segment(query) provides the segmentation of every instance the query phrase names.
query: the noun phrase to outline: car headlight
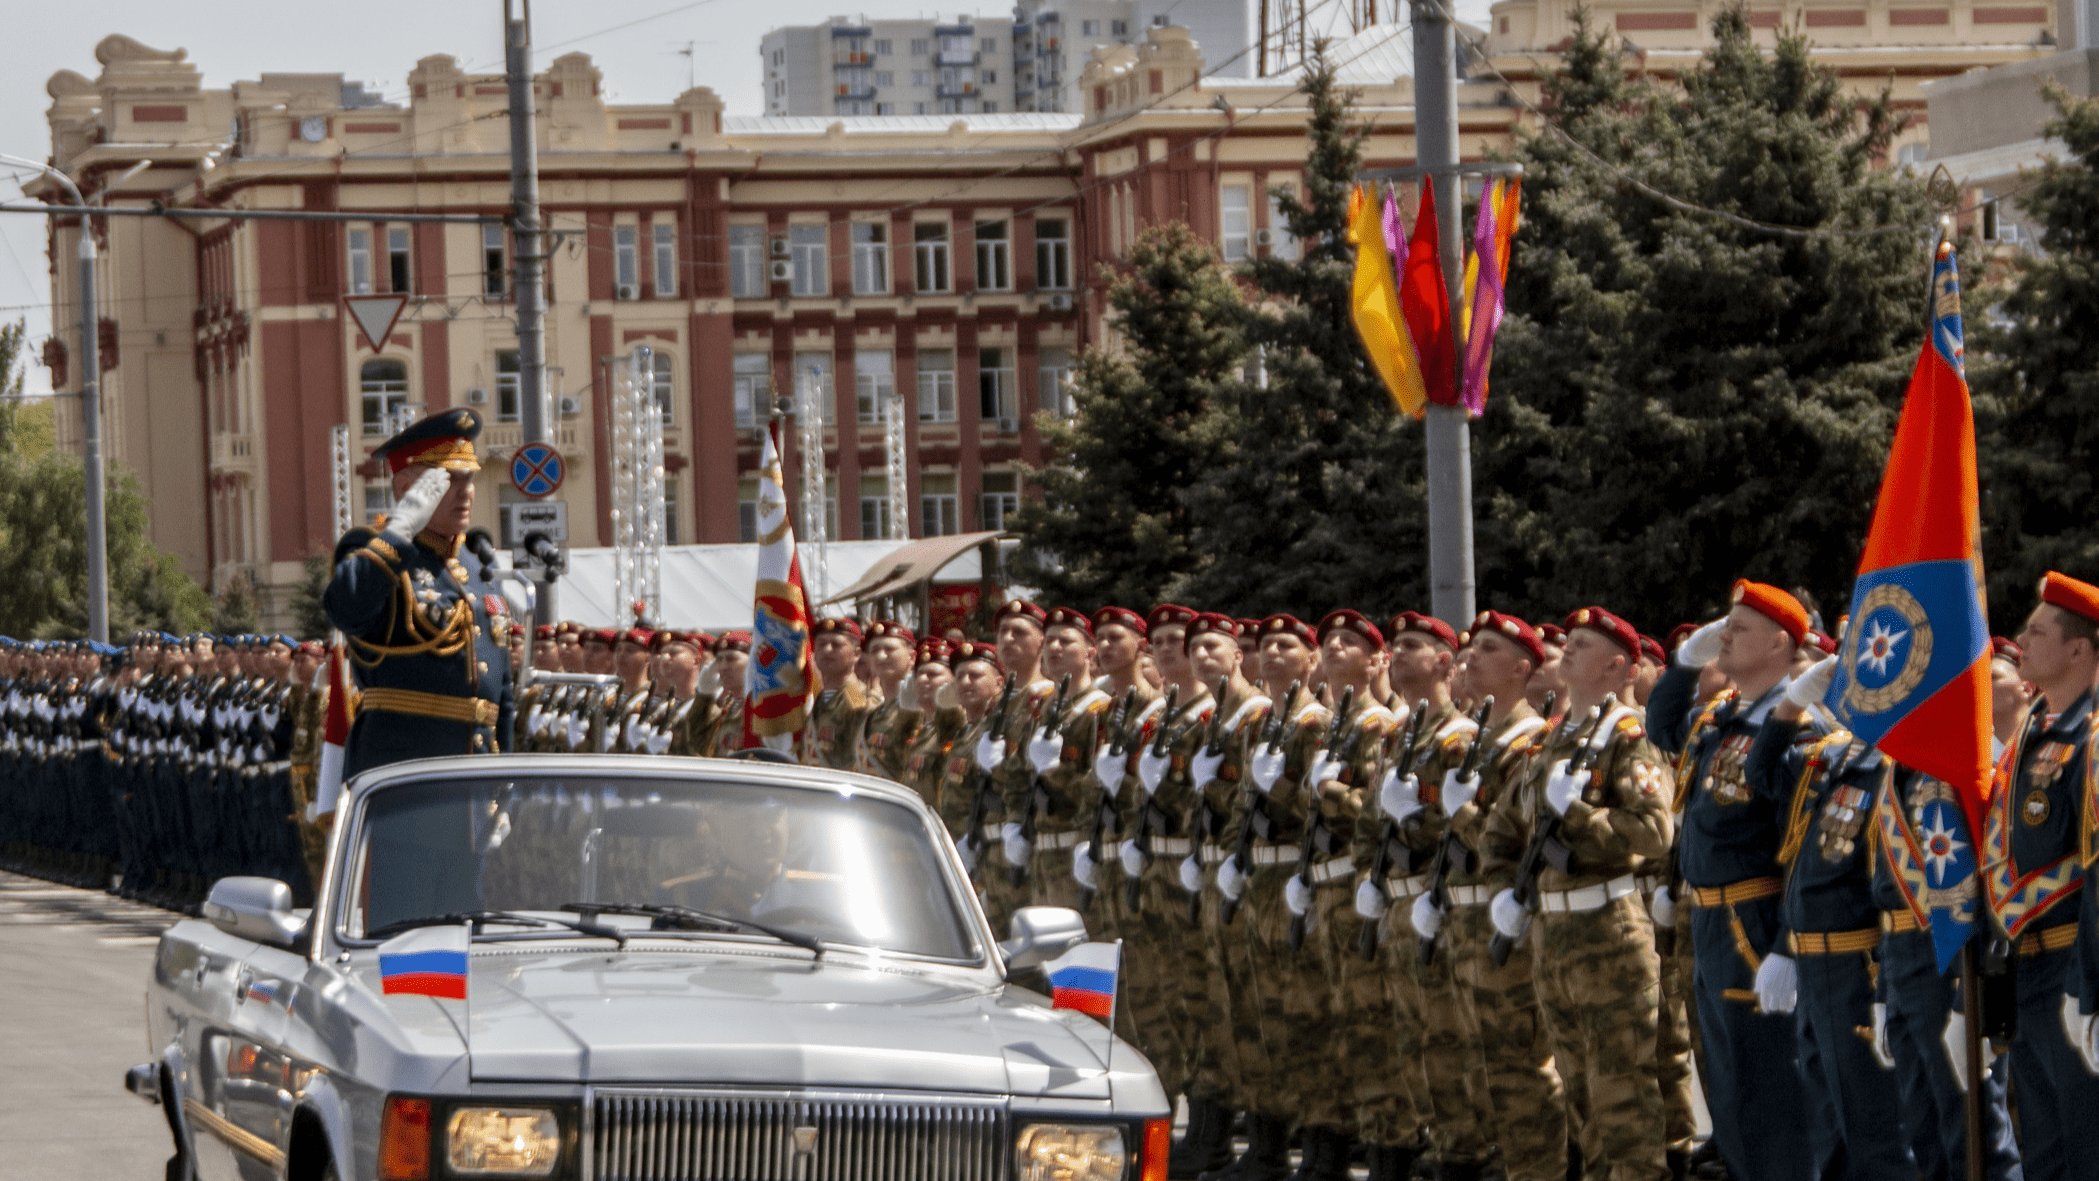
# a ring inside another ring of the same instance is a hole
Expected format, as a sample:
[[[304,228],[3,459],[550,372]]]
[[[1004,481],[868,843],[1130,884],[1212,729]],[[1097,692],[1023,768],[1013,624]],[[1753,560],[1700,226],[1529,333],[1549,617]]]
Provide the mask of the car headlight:
[[[562,1146],[560,1122],[553,1109],[532,1107],[464,1107],[454,1110],[447,1125],[448,1160],[453,1173],[541,1178],[551,1176],[559,1164]]]
[[[1129,1156],[1121,1129],[1110,1125],[1029,1124],[1022,1129],[1016,1142],[1016,1181],[1123,1181]]]

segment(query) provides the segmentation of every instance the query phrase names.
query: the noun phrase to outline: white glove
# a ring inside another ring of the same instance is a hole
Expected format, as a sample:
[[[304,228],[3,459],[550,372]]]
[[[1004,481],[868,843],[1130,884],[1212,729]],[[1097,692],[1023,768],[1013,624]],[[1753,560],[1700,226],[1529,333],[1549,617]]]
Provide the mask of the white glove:
[[[573,749],[579,748],[588,732],[588,722],[580,716],[573,716],[565,723],[568,735],[568,745]]]
[[[997,738],[988,732],[980,736],[975,751],[975,758],[979,767],[987,773],[993,772],[1004,761],[1006,754],[1006,744],[1002,738]]]
[[[1590,778],[1590,772],[1586,770],[1569,773],[1567,760],[1561,760],[1553,764],[1549,772],[1545,795],[1546,801],[1556,814],[1564,816],[1569,807],[1580,795]]]
[[[1505,888],[1496,894],[1490,904],[1490,919],[1497,932],[1511,939],[1519,939],[1528,925],[1528,915],[1512,888]]]
[[[1443,916],[1441,911],[1436,906],[1431,894],[1425,893],[1416,897],[1412,906],[1410,920],[1418,936],[1425,939],[1433,939],[1439,931]]]
[[[1885,1070],[1894,1070],[1898,1064],[1892,1054],[1886,1028],[1887,1014],[1885,1002],[1874,1002],[1870,1007],[1872,1026],[1872,1053],[1877,1063]]]
[[[653,755],[659,755],[665,752],[672,739],[672,735],[666,731],[659,731],[651,734],[647,740],[647,748],[649,753]]]
[[[1029,859],[1032,849],[1031,843],[1022,834],[1021,824],[1013,822],[1007,822],[1001,825],[1002,848],[1008,864],[1017,867],[1024,866]]]
[[[398,500],[388,518],[386,531],[411,539],[426,526],[449,489],[451,475],[444,469],[432,467],[419,477]]]
[[[1306,886],[1299,875],[1294,874],[1287,880],[1284,895],[1286,906],[1294,916],[1303,916],[1309,913],[1313,893],[1312,889]]]
[[[2062,999],[2060,1014],[2066,1039],[2077,1052],[2089,1072],[2099,1076],[2099,1043],[2095,1043],[2095,1035],[2099,1035],[2099,1013],[2089,1016],[2081,1014],[2077,994],[2065,993]]]
[[[1720,655],[1720,635],[1727,623],[1724,616],[1698,628],[1683,641],[1676,651],[1675,660],[1684,667],[1701,668]]]
[[[1249,772],[1262,795],[1269,794],[1284,768],[1286,760],[1285,752],[1264,746],[1249,759]]]
[[[1387,771],[1379,787],[1379,806],[1383,813],[1395,822],[1403,822],[1410,816],[1424,810],[1420,799],[1418,779],[1412,775],[1400,776],[1395,768]]]
[[[1057,765],[1061,758],[1063,745],[1060,737],[1048,733],[1045,728],[1036,730],[1026,745],[1026,754],[1030,764],[1038,774],[1044,774]]]
[[[918,712],[920,708],[918,700],[918,681],[915,675],[907,675],[899,688],[898,699],[899,709],[906,712]]]
[[[1246,884],[1246,875],[1239,869],[1236,857],[1227,857],[1218,867],[1215,880],[1221,895],[1235,901],[1242,897]]]
[[[718,663],[711,660],[700,672],[696,684],[696,695],[703,698],[719,696],[721,675]]]
[[[1838,656],[1827,656],[1792,681],[1788,686],[1783,696],[1787,702],[1804,710],[1827,696],[1838,661]]]
[[[1673,929],[1676,924],[1677,908],[1670,886],[1664,885],[1657,888],[1649,904],[1650,914],[1656,926]]]
[[[1214,755],[1200,749],[1192,758],[1193,784],[1198,791],[1215,779],[1225,759],[1225,754],[1221,751]]]
[[[1768,1014],[1787,1014],[1793,1012],[1797,1003],[1797,968],[1792,958],[1773,952],[1765,957],[1756,974],[1753,985],[1761,1009]]]
[[[630,750],[640,746],[638,718],[630,717],[624,720],[622,727],[622,735],[627,746]]]
[[[1342,769],[1341,765],[1332,761],[1323,749],[1314,756],[1309,766],[1305,782],[1308,788],[1316,791],[1320,785],[1337,777]]]
[[[1178,865],[1178,879],[1182,888],[1189,893],[1197,893],[1201,890],[1202,877],[1199,859],[1193,853]]]
[[[537,735],[544,733],[546,724],[543,707],[536,705],[529,710],[527,717],[527,729],[530,734]]]
[[[1389,904],[1382,891],[1376,882],[1367,879],[1358,886],[1354,901],[1356,913],[1366,920],[1375,922],[1382,917]]]
[[[1142,851],[1135,841],[1125,841],[1122,845],[1119,858],[1126,876],[1137,877],[1143,873],[1146,859]]]
[[[1097,754],[1094,763],[1094,773],[1097,780],[1103,785],[1110,797],[1116,794],[1127,773],[1127,755],[1110,755],[1110,746],[1103,746]]]
[[[1084,842],[1075,847],[1073,858],[1072,869],[1073,878],[1086,889],[1097,889],[1098,881],[1098,866],[1093,856],[1091,842]]]
[[[957,841],[957,847],[964,865],[966,873],[973,875],[977,867],[978,855],[976,844],[966,836]]]
[[[1965,1015],[1957,1003],[1950,1013],[1941,1040],[1960,1091],[1965,1095],[1969,1087]]]
[[[1139,757],[1137,768],[1141,783],[1147,796],[1155,794],[1170,764],[1170,756],[1157,754],[1148,746]]]
[[[1441,786],[1440,801],[1447,816],[1451,816],[1475,799],[1480,789],[1481,781],[1479,775],[1459,779],[1457,769],[1453,768],[1446,772]]]

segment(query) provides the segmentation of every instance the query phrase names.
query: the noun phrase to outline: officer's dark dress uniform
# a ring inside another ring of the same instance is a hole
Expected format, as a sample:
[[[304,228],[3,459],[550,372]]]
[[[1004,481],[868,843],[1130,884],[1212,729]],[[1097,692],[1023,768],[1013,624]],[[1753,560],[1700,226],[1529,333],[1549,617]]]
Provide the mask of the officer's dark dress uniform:
[[[501,596],[457,558],[460,540],[424,530],[411,539],[392,531],[357,528],[345,535],[336,546],[333,578],[323,597],[330,621],[345,634],[360,698],[345,753],[345,776],[406,759],[499,751],[499,737],[512,734],[512,694],[508,652],[491,629],[491,618],[508,619]],[[450,470],[479,470],[473,444],[482,427],[477,413],[456,407],[409,427],[378,449],[393,470],[417,462]]]

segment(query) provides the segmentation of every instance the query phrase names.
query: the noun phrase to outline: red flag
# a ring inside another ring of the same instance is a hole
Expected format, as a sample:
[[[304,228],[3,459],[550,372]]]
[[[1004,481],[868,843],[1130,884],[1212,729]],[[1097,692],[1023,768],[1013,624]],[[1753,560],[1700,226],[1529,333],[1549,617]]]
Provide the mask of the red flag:
[[[329,646],[327,657],[329,696],[325,723],[324,740],[317,769],[315,798],[309,803],[309,820],[336,811],[343,779],[346,746],[352,722],[352,680],[348,673],[344,647],[340,643]]]
[[[1434,184],[1423,182],[1421,200],[1400,283],[1400,304],[1419,358],[1429,403],[1444,405],[1460,405],[1456,374],[1456,354],[1450,319],[1450,303],[1439,253]]]

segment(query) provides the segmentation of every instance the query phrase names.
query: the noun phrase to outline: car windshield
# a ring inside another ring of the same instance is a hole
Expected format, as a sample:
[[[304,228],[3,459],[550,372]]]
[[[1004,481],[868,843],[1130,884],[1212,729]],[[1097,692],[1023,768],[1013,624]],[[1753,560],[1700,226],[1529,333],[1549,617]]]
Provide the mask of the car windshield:
[[[553,912],[577,903],[676,906],[763,924],[835,943],[950,960],[977,958],[965,913],[942,871],[939,850],[920,815],[904,805],[871,796],[761,784],[699,780],[564,777],[444,780],[384,787],[371,794],[353,851],[342,931],[347,939],[417,918],[474,911]]]

